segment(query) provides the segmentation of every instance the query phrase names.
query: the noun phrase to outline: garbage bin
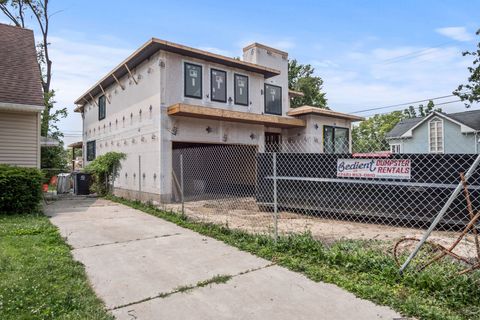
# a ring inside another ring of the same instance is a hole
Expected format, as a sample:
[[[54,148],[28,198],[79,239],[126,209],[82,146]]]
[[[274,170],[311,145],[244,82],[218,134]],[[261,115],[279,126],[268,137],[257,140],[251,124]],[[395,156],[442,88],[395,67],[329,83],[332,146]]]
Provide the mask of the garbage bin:
[[[90,174],[77,172],[78,173],[74,173],[74,194],[77,195],[88,195],[89,193],[89,189],[91,181],[91,177]]]
[[[58,173],[57,184],[57,194],[62,194],[70,192],[70,185],[71,187],[70,180],[70,173],[60,173],[59,175]]]

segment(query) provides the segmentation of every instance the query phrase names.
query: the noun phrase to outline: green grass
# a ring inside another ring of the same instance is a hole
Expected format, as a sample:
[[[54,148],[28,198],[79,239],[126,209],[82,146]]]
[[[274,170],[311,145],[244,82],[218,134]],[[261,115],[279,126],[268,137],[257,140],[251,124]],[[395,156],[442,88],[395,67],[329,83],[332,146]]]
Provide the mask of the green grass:
[[[82,265],[72,259],[69,247],[65,243],[56,229],[44,215],[24,215],[4,216],[0,215],[0,319],[4,320],[11,319],[112,319],[105,309],[103,303],[97,298],[89,285]]]
[[[401,277],[398,273],[398,269],[391,255],[385,252],[385,244],[378,241],[340,241],[328,247],[317,241],[309,234],[305,234],[279,237],[277,244],[268,235],[252,235],[241,231],[228,229],[220,226],[192,221],[185,216],[162,211],[152,206],[115,197],[107,197],[109,199],[132,207],[208,236],[215,238],[238,248],[274,262],[291,270],[302,273],[314,281],[322,281],[335,284],[361,297],[382,305],[389,306],[406,316],[412,316],[422,319],[480,319],[480,277],[479,273],[456,277],[452,276],[460,266],[448,262],[437,264],[420,273],[408,271]]]

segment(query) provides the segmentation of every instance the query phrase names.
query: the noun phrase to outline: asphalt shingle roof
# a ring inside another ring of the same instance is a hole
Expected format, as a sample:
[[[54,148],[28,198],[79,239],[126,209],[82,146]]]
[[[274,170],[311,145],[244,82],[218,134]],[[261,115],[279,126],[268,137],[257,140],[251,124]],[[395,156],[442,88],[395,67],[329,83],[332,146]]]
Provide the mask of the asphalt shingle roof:
[[[392,130],[386,134],[387,139],[388,138],[399,137],[410,129],[422,120],[424,119],[420,117],[416,118],[414,118],[406,119],[402,120],[396,124]]]
[[[447,114],[445,113],[437,112],[437,113],[457,121],[475,130],[480,130],[480,110],[471,110],[467,111]],[[405,119],[400,121],[391,131],[386,134],[386,138],[395,138],[399,137],[424,119],[422,116],[417,118]]]
[[[33,31],[31,30],[4,24],[0,24],[0,103],[9,103],[41,106],[44,104],[43,99],[43,93],[41,85],[41,79],[40,70],[38,65]]]

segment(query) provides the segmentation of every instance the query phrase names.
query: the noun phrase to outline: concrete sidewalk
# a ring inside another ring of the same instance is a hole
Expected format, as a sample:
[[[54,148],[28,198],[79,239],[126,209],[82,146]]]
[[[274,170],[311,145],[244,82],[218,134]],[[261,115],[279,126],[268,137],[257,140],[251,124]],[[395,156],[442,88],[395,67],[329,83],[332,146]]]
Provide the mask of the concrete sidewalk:
[[[101,199],[79,198],[57,201],[47,207],[46,212],[72,247],[74,257],[85,265],[87,273],[95,291],[118,319],[338,319],[395,319],[401,316],[391,310],[357,298],[353,295],[333,285],[313,282],[302,275],[274,265],[270,262],[168,222],[122,205]],[[226,283],[212,283],[206,286],[196,286],[200,282],[210,281],[217,275],[232,276]],[[181,292],[184,287],[194,287],[189,291]]]

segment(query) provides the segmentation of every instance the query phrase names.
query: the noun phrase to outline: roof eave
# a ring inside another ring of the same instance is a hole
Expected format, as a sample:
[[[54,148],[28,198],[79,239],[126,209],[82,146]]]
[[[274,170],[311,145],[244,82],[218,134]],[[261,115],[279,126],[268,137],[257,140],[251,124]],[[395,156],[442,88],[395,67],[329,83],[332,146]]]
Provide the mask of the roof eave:
[[[95,97],[101,92],[100,85],[105,89],[116,81],[112,75],[119,79],[128,73],[125,67],[126,64],[129,69],[133,69],[156,52],[163,50],[212,62],[264,75],[265,79],[282,74],[279,70],[274,69],[259,65],[238,60],[224,56],[193,48],[162,40],[156,38],[152,38],[136,50],[100,80],[91,87],[74,102],[76,105],[84,105],[86,101],[91,100],[90,95]],[[74,112],[79,112],[83,109],[77,107]]]

